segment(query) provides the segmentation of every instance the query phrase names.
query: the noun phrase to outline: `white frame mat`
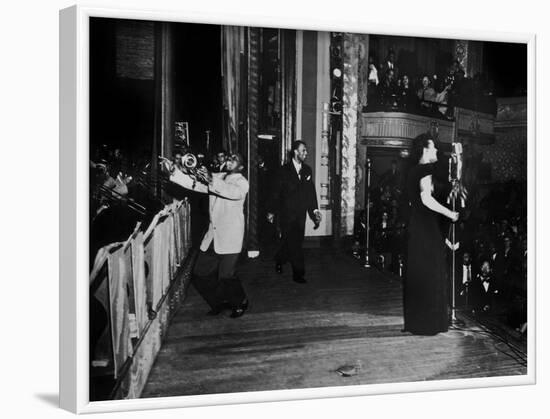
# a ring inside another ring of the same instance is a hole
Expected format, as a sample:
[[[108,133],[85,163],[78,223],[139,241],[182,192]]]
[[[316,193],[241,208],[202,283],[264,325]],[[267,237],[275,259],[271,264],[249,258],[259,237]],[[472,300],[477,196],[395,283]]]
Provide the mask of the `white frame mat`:
[[[88,285],[89,281],[88,260],[89,139],[88,44],[90,17],[120,18],[162,21],[235,25],[395,35],[526,43],[528,51],[528,243],[529,250],[528,273],[528,319],[530,332],[535,330],[535,149],[535,35],[468,31],[442,27],[438,30],[415,27],[364,24],[359,21],[304,21],[291,16],[285,19],[246,15],[206,14],[184,11],[141,10],[74,6],[60,11],[60,329],[60,407],[76,413],[104,412],[275,401],[426,391],[534,384],[536,367],[535,333],[529,333],[527,374],[522,376],[434,381],[255,392],[96,402],[88,402]]]

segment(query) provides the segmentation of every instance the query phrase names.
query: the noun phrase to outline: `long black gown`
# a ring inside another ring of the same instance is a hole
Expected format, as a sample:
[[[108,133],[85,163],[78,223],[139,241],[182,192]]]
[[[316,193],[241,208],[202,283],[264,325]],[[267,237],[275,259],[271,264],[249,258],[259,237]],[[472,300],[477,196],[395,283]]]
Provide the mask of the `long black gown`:
[[[419,164],[410,170],[408,178],[407,190],[411,206],[411,214],[409,225],[408,252],[406,274],[403,286],[404,321],[404,330],[414,334],[431,335],[448,330],[448,316],[447,289],[444,240],[442,236],[438,220],[439,215],[425,206],[421,201],[420,192],[420,179],[433,173],[433,164]]]

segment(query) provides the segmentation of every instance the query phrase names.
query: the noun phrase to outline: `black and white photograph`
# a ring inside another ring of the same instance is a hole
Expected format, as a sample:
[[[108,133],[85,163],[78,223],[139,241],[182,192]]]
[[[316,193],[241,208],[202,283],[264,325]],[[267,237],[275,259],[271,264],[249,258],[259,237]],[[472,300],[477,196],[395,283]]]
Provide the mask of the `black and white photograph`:
[[[526,376],[528,324],[527,147],[527,44],[521,43],[390,35],[89,17],[89,400],[98,401],[482,378]]]

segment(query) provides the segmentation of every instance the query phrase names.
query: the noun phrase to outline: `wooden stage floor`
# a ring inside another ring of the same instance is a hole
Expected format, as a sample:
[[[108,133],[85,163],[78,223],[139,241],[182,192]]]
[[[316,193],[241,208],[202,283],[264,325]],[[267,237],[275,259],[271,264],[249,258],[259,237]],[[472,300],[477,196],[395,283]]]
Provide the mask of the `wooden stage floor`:
[[[250,299],[250,309],[242,318],[230,319],[227,312],[215,317],[206,316],[207,306],[191,286],[186,300],[174,318],[141,397],[156,397],[365,384],[527,374],[526,366],[507,345],[467,318],[465,330],[455,330],[429,337],[417,336],[402,332],[402,298],[400,281],[373,268],[365,269],[352,257],[336,249],[306,249],[307,284],[296,284],[291,279],[290,265],[286,265],[283,275],[276,275],[271,257],[265,255],[240,265],[240,276]],[[335,372],[341,365],[358,364],[362,365],[355,376],[343,377]]]

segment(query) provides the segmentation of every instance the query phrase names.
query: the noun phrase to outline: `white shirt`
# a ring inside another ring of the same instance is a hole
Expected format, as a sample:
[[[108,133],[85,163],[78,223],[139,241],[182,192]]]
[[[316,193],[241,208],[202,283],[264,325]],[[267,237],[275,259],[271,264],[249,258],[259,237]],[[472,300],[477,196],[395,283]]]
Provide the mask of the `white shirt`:
[[[379,84],[379,80],[377,74],[377,70],[373,65],[369,70],[368,80],[375,83],[375,85],[377,85]]]
[[[471,265],[463,265],[463,276],[462,283],[464,284],[468,282],[471,278]]]
[[[299,178],[301,179],[300,175],[301,167],[302,169],[302,165],[299,161],[298,163],[293,157],[292,161],[294,165],[294,166]]]
[[[295,161],[297,160],[293,158],[292,161],[299,178],[301,180],[300,172],[302,168],[302,163]],[[319,209],[315,209],[314,212],[315,213],[320,213]]]

